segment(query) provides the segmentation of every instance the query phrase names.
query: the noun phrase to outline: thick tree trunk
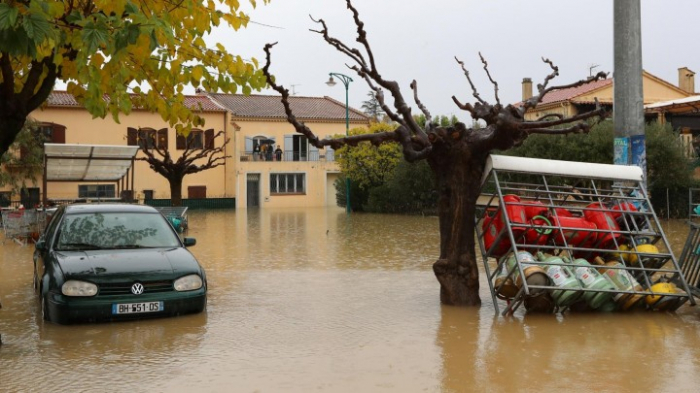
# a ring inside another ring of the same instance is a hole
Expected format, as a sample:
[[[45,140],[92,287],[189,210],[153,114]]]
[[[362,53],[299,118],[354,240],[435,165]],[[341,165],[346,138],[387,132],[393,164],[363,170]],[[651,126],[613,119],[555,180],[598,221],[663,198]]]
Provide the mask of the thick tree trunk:
[[[7,104],[0,104],[0,157],[6,153],[18,134],[21,130],[26,120],[26,113],[19,113],[6,103]]]
[[[445,151],[437,151],[428,160],[438,180],[439,198],[440,257],[433,265],[434,272],[441,286],[440,299],[443,304],[463,306],[478,306],[482,303],[479,294],[479,274],[475,249],[475,212],[481,178],[487,155],[471,151],[465,142]]]
[[[182,206],[182,177],[178,177],[176,178],[168,178],[170,186],[171,200],[171,206]]]

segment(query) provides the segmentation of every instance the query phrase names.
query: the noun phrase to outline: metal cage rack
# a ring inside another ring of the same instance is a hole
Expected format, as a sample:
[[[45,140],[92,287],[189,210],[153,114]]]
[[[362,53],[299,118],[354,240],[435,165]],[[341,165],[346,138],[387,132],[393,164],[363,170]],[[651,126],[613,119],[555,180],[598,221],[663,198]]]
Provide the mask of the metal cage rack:
[[[491,155],[482,179],[480,210],[476,217],[477,236],[496,312],[500,312],[499,301],[506,303],[502,315],[512,314],[523,304],[528,311],[561,312],[572,310],[619,310],[644,309],[673,311],[688,301],[695,304],[692,294],[650,202],[643,184],[641,170],[637,167],[559,161]]]

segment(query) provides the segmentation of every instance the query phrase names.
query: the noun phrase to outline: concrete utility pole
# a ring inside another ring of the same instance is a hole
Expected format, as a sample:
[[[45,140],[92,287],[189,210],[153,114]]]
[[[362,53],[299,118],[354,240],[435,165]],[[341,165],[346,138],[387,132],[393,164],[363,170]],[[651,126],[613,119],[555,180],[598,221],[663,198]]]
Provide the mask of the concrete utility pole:
[[[640,0],[614,0],[614,95],[613,108],[615,141],[614,146],[614,163],[622,165],[637,165],[641,167],[646,180],[646,158],[643,99],[641,29],[641,9]]]

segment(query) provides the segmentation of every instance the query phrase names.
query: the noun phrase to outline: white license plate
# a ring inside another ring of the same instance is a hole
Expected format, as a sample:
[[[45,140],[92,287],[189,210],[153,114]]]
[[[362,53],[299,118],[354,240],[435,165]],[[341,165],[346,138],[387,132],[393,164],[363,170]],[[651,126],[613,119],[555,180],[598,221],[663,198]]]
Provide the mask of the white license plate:
[[[143,313],[156,312],[163,311],[164,307],[162,301],[158,301],[154,302],[128,303],[117,304],[113,304],[112,309],[112,314],[128,314]]]

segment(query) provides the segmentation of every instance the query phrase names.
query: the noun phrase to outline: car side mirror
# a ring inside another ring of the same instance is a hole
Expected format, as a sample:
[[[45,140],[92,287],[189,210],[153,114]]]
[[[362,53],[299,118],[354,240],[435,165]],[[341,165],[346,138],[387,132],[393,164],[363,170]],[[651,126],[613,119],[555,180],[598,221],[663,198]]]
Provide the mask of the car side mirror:
[[[186,237],[183,239],[183,243],[185,247],[188,247],[196,245],[196,238]]]
[[[36,250],[43,251],[44,251],[46,245],[44,240],[42,239],[38,239],[35,245]]]

